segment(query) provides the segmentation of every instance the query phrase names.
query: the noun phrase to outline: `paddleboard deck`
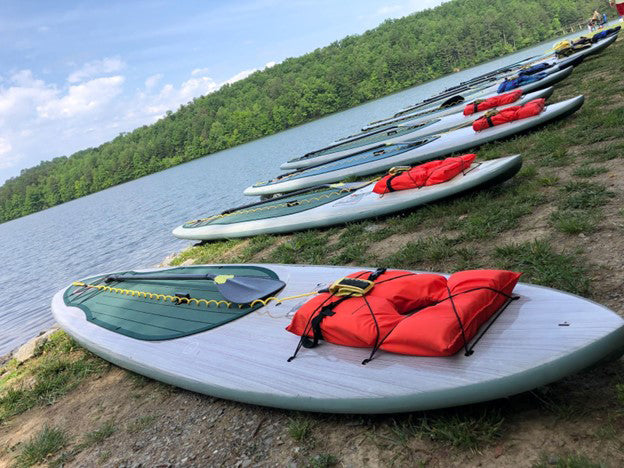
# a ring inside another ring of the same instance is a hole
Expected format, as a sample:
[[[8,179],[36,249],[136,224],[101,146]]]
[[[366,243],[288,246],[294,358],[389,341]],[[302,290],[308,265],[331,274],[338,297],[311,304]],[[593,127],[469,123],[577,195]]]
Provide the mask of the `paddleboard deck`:
[[[114,364],[166,383],[217,397],[254,404],[288,409],[336,413],[386,413],[433,409],[479,402],[509,396],[544,385],[586,368],[607,357],[621,353],[624,342],[624,321],[606,307],[581,297],[544,287],[519,283],[513,291],[520,299],[511,302],[498,318],[482,327],[490,326],[474,347],[474,353],[468,357],[461,352],[449,357],[419,357],[380,352],[366,365],[361,364],[370,350],[339,346],[324,342],[318,347],[301,351],[293,362],[288,362],[300,338],[284,330],[294,312],[305,302],[306,298],[270,303],[264,307],[214,328],[173,339],[145,340],[122,334],[87,319],[86,313],[73,302],[65,299],[72,291],[73,285],[57,293],[52,300],[52,311],[58,324],[81,345]],[[219,274],[230,267],[239,270],[251,267],[269,271],[287,283],[278,296],[282,298],[316,290],[361,268],[287,265],[186,266],[185,271]],[[146,313],[153,312],[152,324],[159,316],[162,301],[103,291],[92,299],[93,303],[117,300],[122,312],[135,308],[138,300]],[[169,306],[179,317],[202,312],[203,303]],[[177,292],[183,285],[161,283],[158,287]]]
[[[196,240],[211,240],[254,236],[264,234],[283,233],[329,226],[393,213],[413,208],[484,186],[504,181],[513,176],[521,168],[522,160],[520,154],[487,161],[474,163],[468,169],[451,180],[440,184],[388,193],[381,196],[373,192],[373,183],[348,183],[325,187],[302,194],[297,194],[274,201],[269,200],[264,203],[226,212],[202,219],[191,221],[174,229],[172,234],[178,238]]]

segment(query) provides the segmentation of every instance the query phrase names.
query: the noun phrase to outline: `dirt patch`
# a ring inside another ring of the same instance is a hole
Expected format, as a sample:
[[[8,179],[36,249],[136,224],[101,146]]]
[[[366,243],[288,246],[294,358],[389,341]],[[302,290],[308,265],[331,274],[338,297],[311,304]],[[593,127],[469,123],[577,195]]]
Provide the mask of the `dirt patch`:
[[[624,138],[615,138],[607,140],[598,142],[588,145],[581,145],[569,146],[567,150],[569,154],[575,156],[583,154],[588,155],[594,154],[598,154],[602,153],[606,149],[611,146],[624,143]]]
[[[67,466],[281,466],[305,467],[330,455],[340,462],[339,466],[365,467],[414,465],[420,463],[435,467],[462,466],[531,466],[545,457],[553,459],[567,453],[582,453],[594,460],[615,461],[622,460],[621,450],[624,445],[623,420],[607,410],[613,402],[613,379],[623,372],[621,364],[612,364],[587,374],[576,376],[551,386],[549,396],[525,394],[496,403],[504,416],[501,439],[486,445],[477,451],[460,449],[431,439],[429,433],[416,431],[404,438],[396,430],[405,424],[406,416],[339,416],[295,413],[216,399],[159,384],[114,368],[101,378],[87,383],[54,405],[36,409],[15,418],[0,430],[0,444],[9,448],[8,453],[0,455],[0,466],[9,466],[13,455],[19,451],[19,445],[46,424],[65,428],[71,441],[64,451],[69,454],[85,439],[85,434],[98,428],[105,421],[113,422],[114,432],[107,438],[68,457]],[[301,440],[295,440],[289,430],[297,419],[308,421],[310,429]],[[428,418],[444,417],[431,411]]]

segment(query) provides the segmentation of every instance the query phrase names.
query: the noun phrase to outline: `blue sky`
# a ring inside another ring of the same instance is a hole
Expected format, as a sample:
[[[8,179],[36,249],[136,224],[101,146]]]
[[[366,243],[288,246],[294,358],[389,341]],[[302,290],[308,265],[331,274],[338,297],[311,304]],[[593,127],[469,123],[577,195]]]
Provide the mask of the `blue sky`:
[[[217,90],[222,84],[240,79],[255,71],[324,46],[349,34],[358,34],[375,27],[387,18],[395,18],[441,4],[442,0],[347,0],[125,1],[50,1],[4,0],[0,5],[0,183],[24,169],[46,160],[105,142],[124,132],[157,120],[168,110],[173,110],[196,97]]]

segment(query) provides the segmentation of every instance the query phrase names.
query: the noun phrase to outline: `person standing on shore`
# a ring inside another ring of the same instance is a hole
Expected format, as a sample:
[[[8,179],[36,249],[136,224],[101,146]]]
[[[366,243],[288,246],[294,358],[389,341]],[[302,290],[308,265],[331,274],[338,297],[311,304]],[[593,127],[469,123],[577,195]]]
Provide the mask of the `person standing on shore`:
[[[624,22],[624,0],[610,0],[610,2],[609,2],[611,6],[616,8],[617,11],[620,18],[620,22]]]
[[[590,33],[597,29],[600,23],[600,18],[601,18],[599,13],[596,9],[593,14],[588,23],[588,28]]]

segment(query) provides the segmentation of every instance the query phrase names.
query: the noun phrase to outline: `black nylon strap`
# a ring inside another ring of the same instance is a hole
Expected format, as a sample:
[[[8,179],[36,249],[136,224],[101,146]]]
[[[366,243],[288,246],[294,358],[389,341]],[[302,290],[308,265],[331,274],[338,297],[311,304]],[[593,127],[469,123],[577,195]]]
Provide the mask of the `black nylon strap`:
[[[341,298],[331,304],[325,305],[329,299],[336,296],[330,296],[318,307],[319,311],[317,315],[312,314],[309,319],[302,333],[298,344],[292,356],[288,358],[287,362],[291,362],[296,357],[302,346],[308,348],[312,348],[318,345],[319,340],[322,339],[322,332],[320,326],[324,317],[335,315],[333,308],[339,304],[353,296],[349,295]],[[313,341],[307,335],[311,327],[313,334]]]
[[[335,315],[335,313],[332,309],[341,301],[336,301],[336,302],[322,308],[320,312],[311,320],[311,326],[313,333],[313,340],[310,340],[305,334],[302,343],[303,347],[308,348],[313,348],[318,346],[319,340],[324,339],[322,335],[322,331],[320,327],[322,320],[326,317]]]
[[[368,280],[371,281],[375,281],[376,279],[387,271],[387,268],[379,268],[377,269],[369,275]]]
[[[396,191],[395,190],[391,184],[394,179],[398,176],[402,174],[401,172],[394,174],[387,178],[386,181],[386,188],[388,193]]]

